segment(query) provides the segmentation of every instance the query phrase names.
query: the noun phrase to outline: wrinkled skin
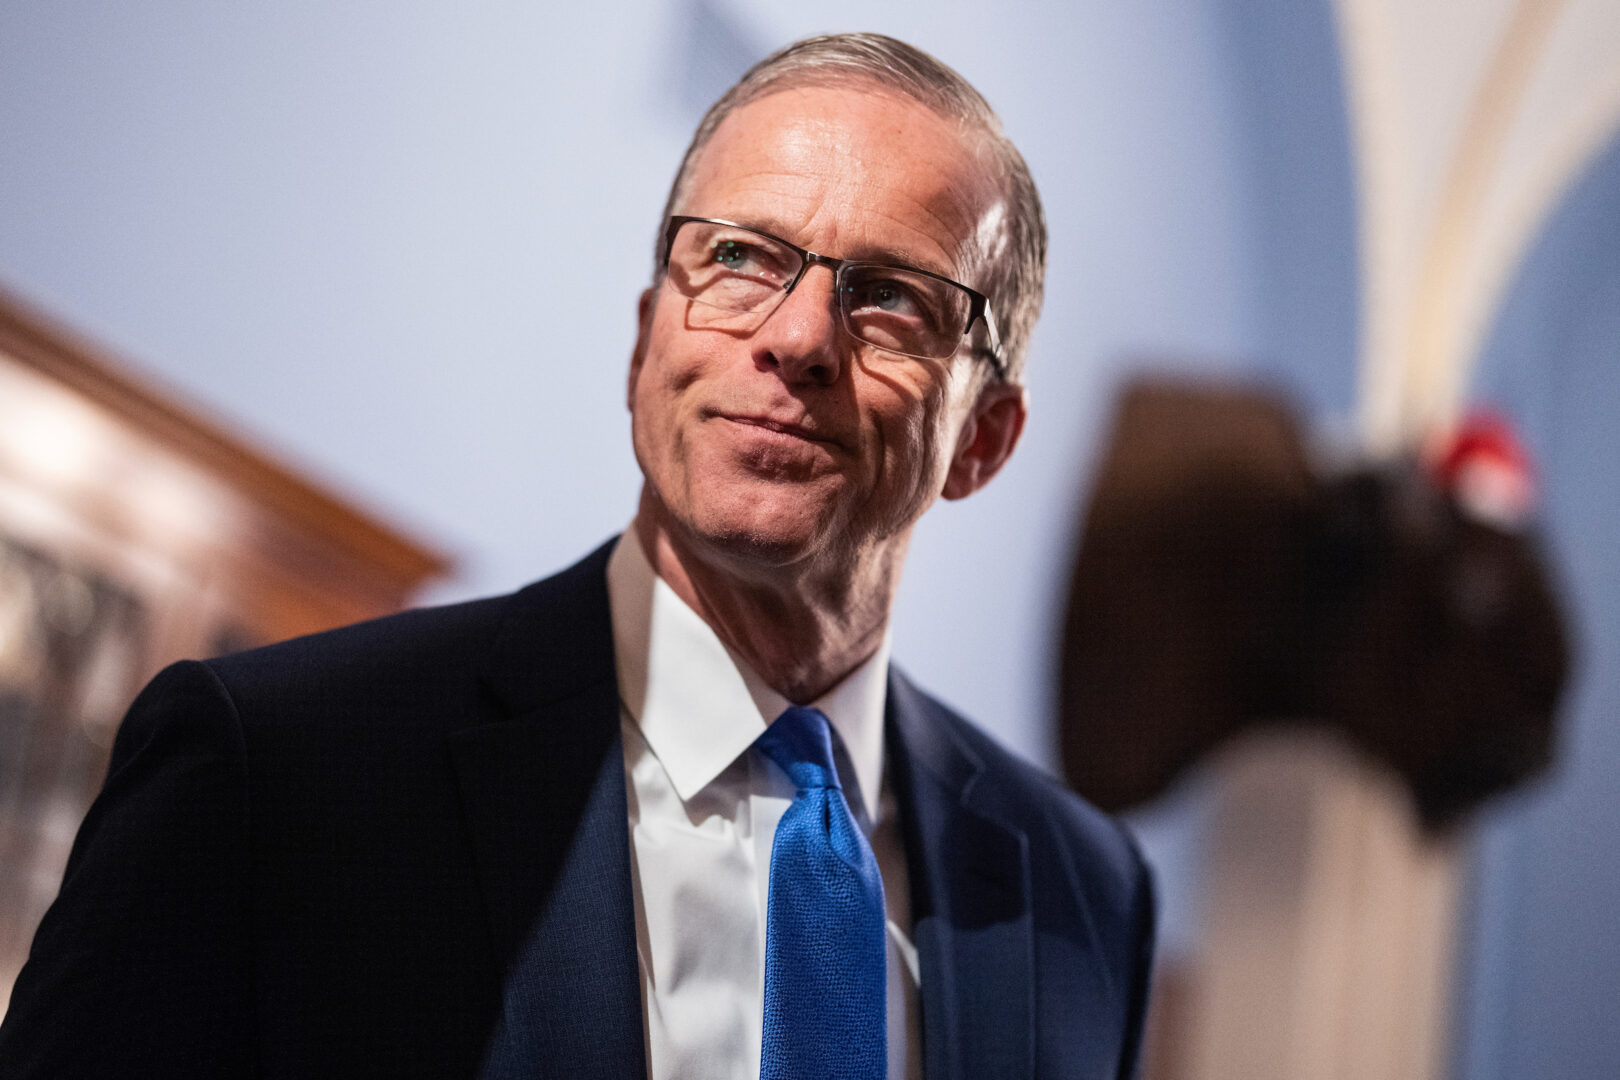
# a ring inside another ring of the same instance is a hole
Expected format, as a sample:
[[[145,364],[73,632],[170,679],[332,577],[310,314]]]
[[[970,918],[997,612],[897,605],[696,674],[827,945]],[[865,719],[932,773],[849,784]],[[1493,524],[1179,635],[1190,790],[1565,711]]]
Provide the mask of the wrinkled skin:
[[[984,378],[968,348],[940,362],[897,358],[853,340],[838,322],[831,271],[816,265],[765,322],[747,331],[691,323],[689,301],[664,282],[643,294],[628,387],[635,452],[646,479],[635,528],[660,575],[774,686],[794,700],[810,700],[872,652],[880,642],[912,527],[936,497],[961,498],[985,484],[1012,452],[1025,416],[1021,390]],[[723,123],[698,161],[682,212],[749,224],[825,255],[905,263],[975,285],[980,237],[1002,212],[999,189],[972,140],[950,122],[905,97],[862,89],[816,87],[781,91],[740,108]]]

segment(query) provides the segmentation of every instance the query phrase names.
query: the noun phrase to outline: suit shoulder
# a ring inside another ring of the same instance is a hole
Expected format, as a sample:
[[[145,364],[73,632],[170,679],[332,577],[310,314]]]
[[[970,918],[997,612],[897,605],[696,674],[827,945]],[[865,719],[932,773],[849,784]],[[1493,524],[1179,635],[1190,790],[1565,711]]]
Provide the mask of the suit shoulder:
[[[507,595],[436,607],[409,610],[204,661],[228,688],[256,684],[268,678],[295,677],[306,686],[328,674],[350,677],[367,670],[390,669],[405,671],[424,663],[451,667],[481,655],[500,626],[502,613],[513,598]]]
[[[1119,1039],[1103,1056],[1118,1062],[1118,1076],[1132,1075],[1132,1063],[1139,1042],[1152,963],[1157,905],[1151,873],[1133,838],[1121,823],[1066,789],[1057,779],[1011,753],[957,712],[919,691],[891,668],[891,701],[896,724],[906,728],[902,745],[908,755],[925,757],[924,766],[956,790],[964,808],[1021,838],[1031,914],[1039,943],[1037,954],[1043,1000],[1068,1019],[1075,1015],[1117,1016]]]
[[[402,612],[202,662],[235,702],[253,702],[265,716],[283,707],[330,716],[356,711],[372,713],[393,709],[396,715],[427,715],[440,702],[468,703],[477,695],[473,688],[491,668],[544,664],[549,643],[588,639],[591,648],[574,650],[612,661],[604,576],[608,545],[574,566],[510,594]]]
[[[1038,855],[1043,853],[1079,857],[1122,891],[1121,901],[1146,885],[1147,867],[1133,836],[1119,820],[1094,806],[1049,773],[1008,750],[976,724],[948,706],[906,682],[903,688],[935,711],[934,719],[982,769],[965,796],[975,805],[1023,830]]]

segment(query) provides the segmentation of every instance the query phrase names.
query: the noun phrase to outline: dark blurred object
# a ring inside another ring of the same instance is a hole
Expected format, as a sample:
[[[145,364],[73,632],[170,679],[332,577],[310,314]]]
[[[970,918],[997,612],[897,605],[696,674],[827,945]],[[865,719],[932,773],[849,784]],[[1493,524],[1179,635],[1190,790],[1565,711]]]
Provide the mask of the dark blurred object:
[[[1529,480],[1522,450],[1498,427],[1481,436],[1487,456],[1453,438],[1428,471],[1409,461],[1325,479],[1314,474],[1287,406],[1262,392],[1145,382],[1126,391],[1089,509],[1071,584],[1062,658],[1062,753],[1066,775],[1076,789],[1106,809],[1121,810],[1158,796],[1194,761],[1249,725],[1281,722],[1330,724],[1407,779],[1423,826],[1437,830],[1486,798],[1543,769],[1551,758],[1556,704],[1569,666],[1564,624],[1537,547],[1527,535],[1487,523],[1441,483],[1497,467],[1493,491],[1514,493],[1513,477]],[[1496,505],[1523,512],[1527,504],[1504,495]]]

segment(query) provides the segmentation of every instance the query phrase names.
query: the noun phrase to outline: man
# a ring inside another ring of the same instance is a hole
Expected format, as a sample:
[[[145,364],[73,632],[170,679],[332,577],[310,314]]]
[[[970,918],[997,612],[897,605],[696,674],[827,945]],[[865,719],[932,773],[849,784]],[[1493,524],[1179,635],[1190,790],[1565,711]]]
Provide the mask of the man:
[[[1123,832],[890,671],[886,625],[911,529],[934,498],[971,495],[1006,463],[1025,421],[1019,370],[1039,300],[1045,231],[1027,170],[974,90],[938,62],[890,38],[854,34],[802,42],[757,65],[704,119],[672,188],[628,377],[633,444],[646,481],[631,529],[577,566],[509,597],[416,613],[165,672],[137,700],[0,1036],[4,1075],[321,1076],[1126,1076],[1133,1071],[1146,993],[1153,913],[1145,871]]]

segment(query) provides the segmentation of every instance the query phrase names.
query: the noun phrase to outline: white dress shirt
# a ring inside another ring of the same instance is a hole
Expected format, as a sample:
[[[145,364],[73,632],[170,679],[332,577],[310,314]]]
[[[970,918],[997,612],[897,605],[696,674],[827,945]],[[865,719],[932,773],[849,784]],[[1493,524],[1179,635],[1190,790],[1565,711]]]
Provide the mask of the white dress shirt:
[[[794,797],[794,786],[777,766],[750,746],[790,702],[769,687],[654,572],[630,528],[610,558],[607,574],[620,694],[638,949],[649,1073],[653,1080],[758,1080],[761,1054],[765,919],[770,851],[778,819]],[[835,761],[851,811],[873,847],[883,880],[887,913],[887,1031],[890,1080],[914,1080],[921,1076],[916,952],[912,944],[904,851],[891,787],[884,779],[884,712],[889,644],[887,637],[876,653],[815,703],[835,731]]]

